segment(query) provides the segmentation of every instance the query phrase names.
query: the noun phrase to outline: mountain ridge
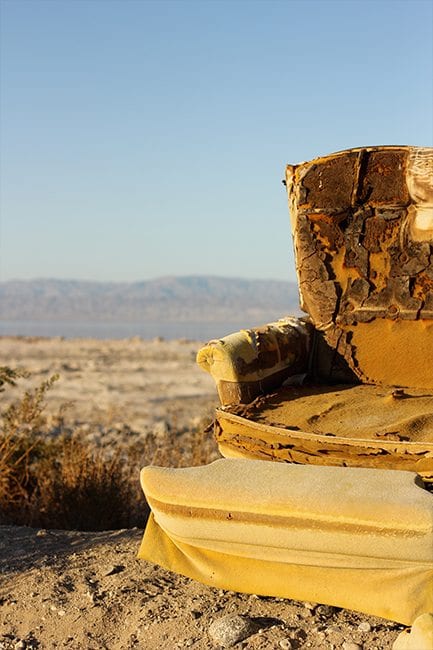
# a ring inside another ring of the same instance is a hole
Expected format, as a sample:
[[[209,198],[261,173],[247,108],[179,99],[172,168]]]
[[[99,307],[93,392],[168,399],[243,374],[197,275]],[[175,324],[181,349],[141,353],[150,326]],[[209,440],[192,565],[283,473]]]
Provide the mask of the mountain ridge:
[[[258,322],[276,319],[291,313],[299,313],[298,289],[296,283],[282,280],[261,280],[216,276],[189,275],[185,276],[167,276],[132,282],[109,282],[86,280],[43,278],[28,280],[11,280],[0,282],[0,320],[91,320],[113,322],[121,320],[127,322],[161,320],[174,321],[209,321],[233,319],[245,320],[245,327],[253,320]]]

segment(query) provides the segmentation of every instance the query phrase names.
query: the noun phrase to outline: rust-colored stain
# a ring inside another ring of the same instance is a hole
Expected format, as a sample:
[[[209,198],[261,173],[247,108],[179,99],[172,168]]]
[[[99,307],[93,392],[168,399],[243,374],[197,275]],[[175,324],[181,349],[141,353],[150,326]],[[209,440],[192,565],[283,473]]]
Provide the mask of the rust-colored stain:
[[[347,363],[360,380],[396,384],[433,387],[433,331],[420,323],[433,320],[433,150],[407,147],[381,147],[351,150],[287,168],[287,179],[302,307],[309,315],[316,329],[322,331],[327,342]],[[374,355],[368,330],[357,326],[361,323],[370,323],[378,319],[413,322],[409,329],[405,326],[392,329],[376,324],[376,340],[387,353],[381,357],[382,368],[374,368],[370,357]],[[397,345],[411,369],[401,367],[402,374],[396,373],[396,363],[388,373],[386,356],[396,352]],[[418,377],[419,369],[426,366],[429,359],[429,368]]]

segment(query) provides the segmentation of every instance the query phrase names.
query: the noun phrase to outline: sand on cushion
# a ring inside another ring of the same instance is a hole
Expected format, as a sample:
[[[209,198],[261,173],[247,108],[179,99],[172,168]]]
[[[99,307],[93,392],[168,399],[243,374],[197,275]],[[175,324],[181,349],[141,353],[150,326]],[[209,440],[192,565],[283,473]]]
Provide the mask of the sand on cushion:
[[[246,407],[241,414],[249,419],[265,424],[322,435],[332,434],[336,436],[358,439],[389,439],[433,442],[433,391],[422,389],[401,389],[371,385],[341,386],[286,387],[273,394],[261,399],[251,408]]]

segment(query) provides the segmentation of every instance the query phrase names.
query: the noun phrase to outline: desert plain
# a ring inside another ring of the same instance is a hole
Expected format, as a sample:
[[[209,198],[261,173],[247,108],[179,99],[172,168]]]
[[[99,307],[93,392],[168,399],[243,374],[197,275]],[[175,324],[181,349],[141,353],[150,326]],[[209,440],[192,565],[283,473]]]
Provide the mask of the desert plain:
[[[228,646],[227,631],[218,631],[220,625],[236,626],[236,619],[224,617],[241,616],[248,629],[232,647],[248,649],[389,650],[403,627],[391,621],[321,604],[230,592],[203,585],[136,558],[143,531],[142,527],[94,532],[2,525],[0,529],[0,650],[12,650],[68,648],[78,650],[176,649],[180,648],[209,649]],[[26,369],[31,374],[0,395],[2,411],[26,389],[30,389],[55,374],[60,375],[47,396],[47,411],[52,414],[51,436],[62,429],[71,431],[93,445],[119,447],[152,434],[160,442],[159,456],[168,451],[180,461],[197,456],[197,444],[203,462],[210,462],[219,456],[210,431],[204,432],[218,400],[213,380],[195,364],[195,355],[202,343],[197,341],[130,338],[122,340],[0,337],[0,365]],[[130,467],[138,477],[138,468]]]

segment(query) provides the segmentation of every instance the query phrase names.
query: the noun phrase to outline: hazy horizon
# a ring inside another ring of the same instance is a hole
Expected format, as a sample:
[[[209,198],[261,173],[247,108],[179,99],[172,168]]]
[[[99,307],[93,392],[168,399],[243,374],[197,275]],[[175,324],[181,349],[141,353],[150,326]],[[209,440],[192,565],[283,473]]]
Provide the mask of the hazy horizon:
[[[244,327],[251,327],[274,321],[288,314],[299,314],[299,298],[297,285],[288,281],[243,279],[212,276],[173,276],[148,281],[130,282],[88,282],[81,280],[24,280],[0,282],[0,335],[49,336],[112,338],[128,338],[132,336],[175,338],[182,337],[204,339],[221,336]]]
[[[99,284],[105,283],[110,284],[131,284],[152,282],[164,280],[197,278],[198,279],[212,278],[229,280],[239,280],[256,282],[265,281],[287,283],[285,282],[296,284],[297,282],[296,278],[289,279],[268,277],[264,278],[256,277],[245,277],[240,275],[206,274],[193,273],[184,275],[178,274],[170,274],[157,276],[146,278],[139,278],[128,280],[116,280],[110,279],[102,280],[91,278],[67,277],[56,277],[52,276],[28,277],[0,279],[0,283],[15,282],[44,282],[48,281],[92,283]]]
[[[433,145],[433,4],[423,0],[330,0],[254,1],[146,0],[81,0],[1,0],[0,96],[1,106],[0,280],[47,278],[124,282],[143,281],[165,276],[211,275],[296,281],[286,191],[281,183],[287,163],[296,163],[342,149],[379,144]]]

